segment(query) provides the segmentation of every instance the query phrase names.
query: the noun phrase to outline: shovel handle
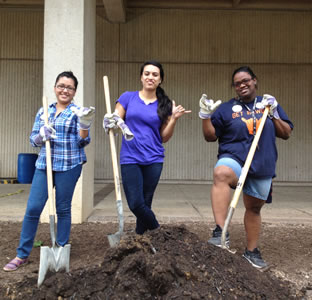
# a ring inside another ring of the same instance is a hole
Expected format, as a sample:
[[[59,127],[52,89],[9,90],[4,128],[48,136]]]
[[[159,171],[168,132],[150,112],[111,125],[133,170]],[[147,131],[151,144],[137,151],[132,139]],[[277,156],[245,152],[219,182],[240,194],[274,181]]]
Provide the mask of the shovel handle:
[[[222,248],[223,248],[227,247],[225,245],[226,233],[230,222],[233,215],[246,179],[251,163],[254,155],[266,120],[268,115],[269,110],[269,106],[268,105],[265,109],[258,128],[256,134],[254,138],[248,154],[240,176],[237,185],[232,199],[230,205],[228,213],[225,222],[222,232],[221,241]]]
[[[51,153],[51,149],[50,140],[45,141],[46,155],[46,168],[47,174],[48,194],[49,215],[53,216],[55,215],[55,211],[53,199],[53,181],[52,172]],[[48,125],[48,102],[47,97],[43,96],[43,111],[44,121],[45,125]]]
[[[112,130],[109,130],[110,145],[111,149],[111,154],[113,167],[114,181],[115,187],[116,201],[121,200],[121,193],[120,182],[118,166],[117,159],[117,154],[115,142],[114,134]],[[106,105],[107,113],[111,114],[110,94],[109,89],[108,77],[104,75],[103,80],[104,86],[104,90]]]

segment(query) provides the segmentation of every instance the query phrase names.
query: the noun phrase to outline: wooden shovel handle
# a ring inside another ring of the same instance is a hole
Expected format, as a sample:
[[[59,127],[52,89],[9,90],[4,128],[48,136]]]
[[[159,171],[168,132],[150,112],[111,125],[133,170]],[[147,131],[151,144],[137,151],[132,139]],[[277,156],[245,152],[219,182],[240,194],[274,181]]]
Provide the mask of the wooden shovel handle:
[[[246,178],[256,150],[264,125],[268,115],[269,110],[269,106],[268,105],[265,109],[258,128],[256,134],[254,138],[248,154],[240,176],[234,193],[233,198],[229,206],[235,209],[237,205],[239,198],[241,192],[245,182]]]
[[[231,201],[225,222],[222,232],[221,239],[221,247],[223,248],[227,248],[226,244],[225,243],[227,230],[233,215],[239,199],[242,190],[253,158],[257,146],[266,120],[268,115],[269,110],[269,106],[268,105],[265,109],[260,123],[253,141],[248,154],[237,184],[233,197]]]
[[[119,172],[117,158],[117,154],[114,135],[113,130],[110,130],[109,133],[111,152],[112,161],[113,169],[114,181],[115,187],[116,201],[121,200],[121,190],[120,185]],[[111,114],[111,109],[110,96],[108,79],[107,75],[103,77],[104,86],[104,90],[105,98],[107,113]]]
[[[227,248],[226,243],[225,245],[226,234],[233,215],[239,199],[239,197],[243,188],[251,163],[257,148],[258,144],[266,119],[267,119],[270,107],[268,106],[267,106],[264,111],[256,134],[250,148],[241,174],[239,177],[233,197],[231,202],[229,208],[222,231],[221,240],[221,247],[225,249]]]
[[[51,153],[51,149],[50,140],[45,141],[46,155],[46,168],[47,174],[48,194],[49,215],[55,215],[55,211],[53,197],[53,181],[52,172]],[[48,125],[48,102],[47,97],[43,96],[43,111],[44,121],[45,125]]]

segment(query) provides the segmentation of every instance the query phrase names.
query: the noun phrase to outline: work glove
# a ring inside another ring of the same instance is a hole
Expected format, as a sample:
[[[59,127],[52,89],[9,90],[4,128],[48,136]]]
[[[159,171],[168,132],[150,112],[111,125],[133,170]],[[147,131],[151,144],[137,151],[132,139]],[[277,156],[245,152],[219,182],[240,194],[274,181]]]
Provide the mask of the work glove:
[[[278,103],[276,99],[272,96],[268,94],[264,94],[261,103],[264,107],[269,106],[270,106],[269,114],[268,115],[270,119],[276,118],[274,119],[280,119],[280,117],[277,110]]]
[[[39,133],[35,138],[34,140],[35,144],[39,146],[43,144],[41,143],[48,141],[46,140],[55,139],[56,137],[56,132],[54,128],[50,125],[44,125],[40,128]]]
[[[119,115],[117,111],[113,112],[115,113],[109,114],[108,113],[104,115],[103,124],[103,128],[104,128],[106,133],[107,133],[112,129],[117,136],[118,133],[119,128],[127,141],[131,141],[134,137],[134,135],[133,134],[125,123],[124,121]]]
[[[222,102],[221,100],[217,100],[215,103],[213,99],[207,99],[207,95],[206,94],[202,94],[202,96],[200,100],[199,101],[200,110],[199,113],[199,117],[202,119],[209,119],[213,113]]]
[[[117,125],[118,118],[120,118],[118,114],[119,113],[113,112],[115,113],[106,113],[104,116],[103,123],[103,127],[106,133],[108,133],[111,128],[116,134],[119,127]]]
[[[89,107],[71,107],[71,111],[78,117],[78,122],[81,130],[88,130],[90,127],[92,123],[94,115],[95,115],[95,108],[93,107],[87,108]]]

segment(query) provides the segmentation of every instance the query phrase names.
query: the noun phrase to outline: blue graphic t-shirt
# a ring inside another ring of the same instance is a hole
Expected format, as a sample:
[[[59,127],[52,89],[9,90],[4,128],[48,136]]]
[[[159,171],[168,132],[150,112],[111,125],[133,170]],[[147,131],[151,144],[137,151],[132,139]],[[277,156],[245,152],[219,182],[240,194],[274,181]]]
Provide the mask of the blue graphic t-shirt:
[[[256,129],[259,125],[264,111],[261,101],[263,96],[258,96],[255,102],[244,103],[234,98],[226,102],[221,104],[213,114],[211,119],[212,123],[215,128],[219,143],[218,158],[229,157],[235,159],[243,167],[249,151],[254,137],[254,119],[252,115],[253,108],[255,107]],[[255,177],[275,177],[276,160],[278,156],[276,146],[276,134],[273,120],[267,118],[254,156],[248,174]],[[280,105],[277,108],[281,119],[289,124],[293,130],[293,125]]]

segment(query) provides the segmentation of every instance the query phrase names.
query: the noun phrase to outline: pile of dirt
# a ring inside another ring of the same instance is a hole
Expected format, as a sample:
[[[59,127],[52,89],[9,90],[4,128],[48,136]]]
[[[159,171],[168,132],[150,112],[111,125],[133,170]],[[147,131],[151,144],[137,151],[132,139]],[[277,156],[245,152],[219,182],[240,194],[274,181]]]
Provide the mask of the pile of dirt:
[[[73,270],[69,273],[50,274],[41,287],[36,289],[36,277],[25,277],[20,281],[12,285],[8,284],[5,292],[4,299],[47,299],[108,299],[112,300],[125,299],[215,299],[304,299],[303,293],[297,289],[289,282],[280,280],[270,272],[262,272],[254,268],[238,254],[233,255],[227,251],[208,244],[182,225],[176,226],[163,225],[158,229],[140,236],[130,233],[124,236],[117,248],[107,248],[107,241],[100,234],[95,246],[104,248],[102,260],[82,268]],[[84,261],[84,256],[79,258]]]

